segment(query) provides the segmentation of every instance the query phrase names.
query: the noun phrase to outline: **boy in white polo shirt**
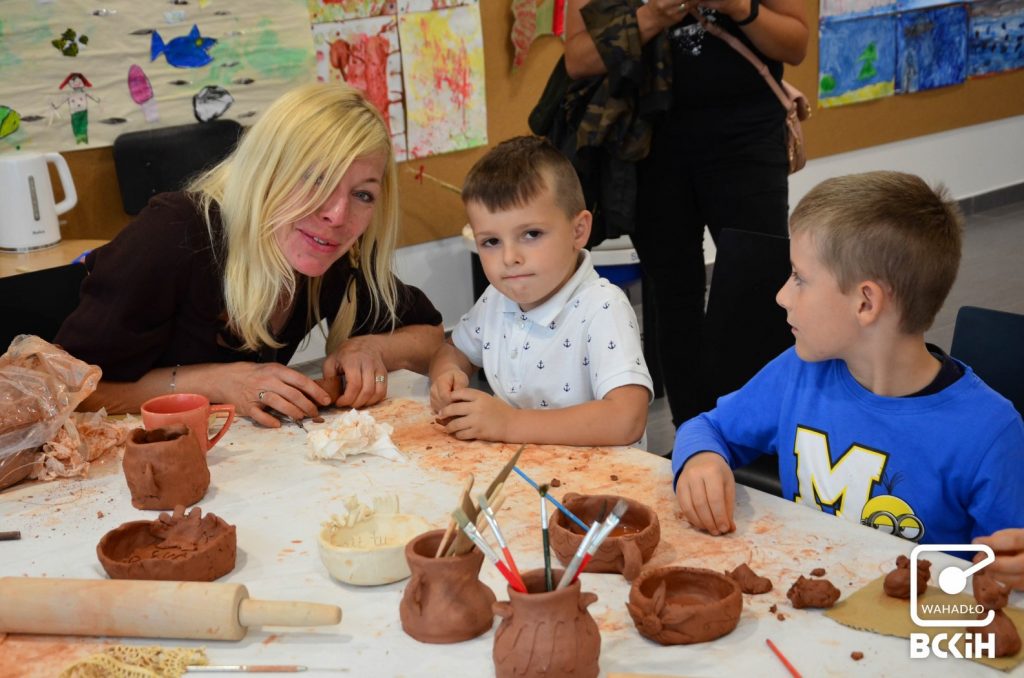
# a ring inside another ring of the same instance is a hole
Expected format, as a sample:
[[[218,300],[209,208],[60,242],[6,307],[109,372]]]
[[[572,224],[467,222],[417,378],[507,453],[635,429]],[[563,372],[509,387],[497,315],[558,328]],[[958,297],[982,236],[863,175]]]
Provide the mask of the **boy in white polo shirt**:
[[[619,288],[598,276],[584,247],[590,234],[592,215],[586,210],[581,187],[571,163],[547,141],[536,137],[516,137],[498,145],[474,165],[466,179],[462,194],[485,275],[491,284],[434,357],[430,367],[432,407],[455,438],[522,443],[582,445],[629,445],[643,438],[653,385],[642,354],[638,323],[629,301]],[[495,397],[468,387],[469,375],[482,366]]]

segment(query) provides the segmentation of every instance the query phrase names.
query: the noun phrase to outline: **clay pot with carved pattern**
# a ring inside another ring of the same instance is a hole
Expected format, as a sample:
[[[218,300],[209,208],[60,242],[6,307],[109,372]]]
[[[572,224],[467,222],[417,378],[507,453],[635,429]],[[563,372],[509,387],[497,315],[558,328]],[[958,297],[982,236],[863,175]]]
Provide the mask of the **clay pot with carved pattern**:
[[[579,579],[562,589],[549,592],[545,591],[544,569],[521,573],[528,593],[520,593],[508,587],[509,601],[494,603],[494,612],[503,618],[495,634],[493,656],[497,678],[593,678],[599,675],[600,636],[598,625],[586,608],[597,600],[596,594],[582,591]],[[554,570],[553,579],[557,583],[562,575],[562,570]]]
[[[172,510],[178,505],[189,506],[198,502],[205,496],[211,478],[205,454],[187,425],[178,424],[146,431],[142,428],[133,429],[128,439],[122,465],[134,508],[145,510]]]
[[[436,551],[445,530],[433,530],[417,536],[406,545],[405,554],[412,575],[404,591],[399,610],[403,630],[417,641],[440,644],[460,642],[483,634],[492,627],[494,615],[491,607],[497,598],[489,587],[478,579],[484,556],[477,548],[463,555],[434,558]]]
[[[594,520],[605,520],[619,500],[624,498],[628,507],[619,524],[604,541],[585,568],[587,573],[622,573],[626,580],[631,581],[639,574],[643,564],[651,558],[660,540],[660,524],[657,514],[649,507],[634,500],[612,495],[583,495],[568,492],[562,499],[562,504],[589,526]],[[559,511],[550,524],[550,540],[552,549],[563,566],[568,564],[585,536],[585,531]]]
[[[628,610],[640,635],[664,645],[701,643],[729,634],[737,625],[742,611],[743,599],[739,585],[730,577],[707,569],[680,567],[662,567],[645,572],[633,582],[629,595]]]

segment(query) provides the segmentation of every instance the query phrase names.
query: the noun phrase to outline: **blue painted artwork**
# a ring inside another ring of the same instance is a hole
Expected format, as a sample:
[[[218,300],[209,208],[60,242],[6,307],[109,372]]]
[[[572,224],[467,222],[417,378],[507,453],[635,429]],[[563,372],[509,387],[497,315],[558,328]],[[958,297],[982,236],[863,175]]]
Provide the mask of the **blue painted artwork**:
[[[155,60],[162,52],[165,56],[166,60],[171,66],[179,68],[195,68],[207,65],[214,59],[207,51],[218,41],[212,38],[202,37],[197,26],[193,25],[192,29],[187,35],[174,38],[165,44],[162,38],[157,31],[153,31],[151,42],[151,61]]]
[[[909,93],[958,84],[965,81],[967,74],[967,39],[968,15],[966,5],[949,5],[943,7],[906,12],[897,15],[897,54],[898,74],[896,86],[897,93]]]
[[[819,105],[827,107],[890,96],[894,93],[896,70],[896,16],[891,15],[840,19],[835,18],[819,24]]]
[[[897,0],[895,10],[901,12],[906,12],[923,9],[937,8],[942,6],[959,5],[962,3],[958,0]]]
[[[1024,68],[1024,0],[976,0],[971,3],[968,48],[968,71],[970,76],[975,77],[1017,69]]]

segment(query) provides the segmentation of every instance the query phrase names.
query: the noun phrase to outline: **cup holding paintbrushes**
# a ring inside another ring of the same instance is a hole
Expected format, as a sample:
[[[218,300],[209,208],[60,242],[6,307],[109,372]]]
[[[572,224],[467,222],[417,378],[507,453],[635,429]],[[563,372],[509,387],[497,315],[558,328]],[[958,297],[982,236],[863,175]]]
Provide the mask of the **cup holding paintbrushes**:
[[[651,558],[660,540],[660,524],[657,514],[649,507],[631,499],[612,495],[581,495],[569,492],[563,499],[564,505],[585,523],[606,522],[610,511],[613,515],[617,507],[622,506],[618,522],[598,545],[586,563],[581,564],[580,570],[595,573],[621,573],[630,582],[638,575],[643,564]],[[559,561],[566,566],[571,563],[587,533],[574,523],[559,512],[553,519],[550,526],[551,545]]]

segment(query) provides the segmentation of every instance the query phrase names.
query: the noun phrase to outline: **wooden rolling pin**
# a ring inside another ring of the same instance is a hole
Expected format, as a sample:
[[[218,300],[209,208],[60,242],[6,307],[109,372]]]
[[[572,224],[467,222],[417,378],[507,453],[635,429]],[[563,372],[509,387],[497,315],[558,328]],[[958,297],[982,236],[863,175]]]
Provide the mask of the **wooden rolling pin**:
[[[243,639],[249,626],[271,625],[292,626],[334,625],[341,622],[341,610],[338,606],[317,603],[251,600],[245,586],[237,584],[128,580],[85,580],[50,578],[2,577],[0,583],[0,633],[15,633],[232,640]]]

